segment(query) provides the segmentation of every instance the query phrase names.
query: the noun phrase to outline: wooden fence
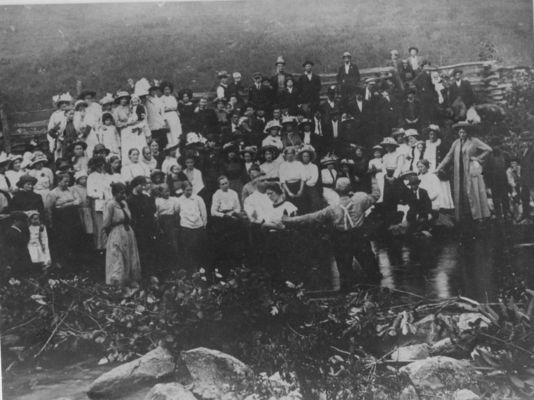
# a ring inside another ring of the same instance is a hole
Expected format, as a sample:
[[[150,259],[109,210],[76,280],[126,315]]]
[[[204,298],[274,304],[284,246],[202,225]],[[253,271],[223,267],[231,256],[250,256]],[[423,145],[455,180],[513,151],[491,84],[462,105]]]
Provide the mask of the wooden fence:
[[[464,71],[464,75],[471,83],[477,98],[478,103],[495,103],[502,104],[506,103],[506,94],[511,91],[513,86],[512,81],[515,74],[525,72],[530,74],[532,71],[530,67],[520,67],[516,66],[508,67],[498,65],[492,61],[469,62],[439,67],[438,69],[441,74],[451,75],[454,69],[459,68]],[[21,151],[27,142],[33,139],[39,142],[46,142],[46,129],[49,117],[55,109],[50,109],[30,111],[6,113],[4,105],[0,105],[0,118],[2,129],[2,135],[1,142],[8,151]],[[391,67],[377,67],[360,70],[362,80],[370,78],[383,79],[392,77],[395,70]],[[336,73],[320,74],[322,85],[322,96],[325,96],[328,87],[336,84]],[[211,98],[215,97],[215,92],[194,92],[194,98],[206,97]]]

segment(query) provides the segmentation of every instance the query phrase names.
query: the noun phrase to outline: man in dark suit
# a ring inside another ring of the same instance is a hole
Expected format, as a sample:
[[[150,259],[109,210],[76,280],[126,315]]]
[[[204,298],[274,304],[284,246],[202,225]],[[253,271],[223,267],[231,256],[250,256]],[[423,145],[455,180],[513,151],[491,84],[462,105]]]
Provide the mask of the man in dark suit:
[[[262,107],[268,114],[272,106],[271,101],[271,97],[272,93],[269,88],[262,84],[262,74],[258,72],[253,74],[253,85],[249,89],[249,102],[253,104],[257,108]]]
[[[298,88],[300,95],[300,103],[304,112],[308,114],[320,103],[320,98],[321,82],[320,77],[312,72],[313,62],[309,61],[303,62],[304,72],[301,76],[298,82]]]
[[[408,183],[408,190],[404,191],[403,200],[409,207],[406,217],[408,225],[408,232],[411,233],[423,231],[428,231],[430,228],[431,222],[434,217],[432,210],[432,204],[427,191],[419,187],[420,180],[415,173],[407,176],[401,177],[401,179]]]
[[[348,98],[343,108],[344,112],[352,116],[354,120],[355,129],[358,131],[357,136],[360,140],[359,144],[369,146],[376,144],[378,139],[374,140],[369,136],[372,132],[371,127],[374,119],[373,112],[373,108],[371,102],[364,99],[365,91],[363,88],[358,86],[355,90],[355,94]]]
[[[215,133],[219,133],[218,120],[217,115],[213,109],[208,107],[208,102],[207,98],[201,98],[198,104],[198,108],[194,114],[194,125],[196,132],[200,133],[203,135]]]
[[[341,90],[342,99],[349,97],[353,94],[356,87],[360,80],[360,73],[357,65],[351,62],[351,55],[348,51],[343,54],[343,65],[339,67],[337,75],[337,81],[340,86]]]
[[[276,70],[275,74],[270,78],[271,85],[277,96],[285,89],[286,85],[286,81],[288,74],[284,71],[285,65],[285,59],[280,55],[277,59],[275,64]]]
[[[329,120],[324,120],[323,122],[322,131],[324,139],[323,142],[324,154],[334,151],[334,145],[338,140],[341,127],[341,123],[339,120],[340,113],[339,109],[333,109],[330,113]]]
[[[420,122],[424,125],[434,121],[438,103],[438,98],[431,76],[431,72],[437,69],[429,64],[425,64],[423,67],[423,71],[419,73],[413,81],[413,83],[417,89],[417,93],[421,104]]]
[[[331,121],[331,113],[334,109],[338,111],[342,108],[339,100],[336,96],[336,87],[337,86],[333,85],[328,87],[327,92],[327,99],[321,103],[320,108],[323,119],[326,123]]]
[[[335,152],[338,157],[343,158],[349,157],[352,151],[351,150],[352,146],[359,144],[362,144],[361,132],[358,128],[357,124],[355,120],[351,115],[347,113],[343,113],[341,119],[340,127],[339,132],[339,136],[334,146]]]
[[[463,70],[456,69],[453,73],[455,80],[450,87],[450,96],[449,100],[451,105],[459,96],[464,103],[467,109],[468,109],[474,104],[475,100],[473,91],[470,82],[464,79],[463,78]]]
[[[400,113],[399,106],[395,100],[390,94],[388,85],[384,83],[380,87],[379,91],[380,95],[376,105],[376,124],[378,133],[382,138],[391,135],[392,129],[398,126],[400,121]]]
[[[285,77],[285,83],[286,87],[282,91],[278,93],[277,97],[277,101],[280,106],[288,109],[289,115],[296,116],[298,111],[298,106],[300,99],[299,93],[294,84],[294,78],[290,75],[287,74]]]

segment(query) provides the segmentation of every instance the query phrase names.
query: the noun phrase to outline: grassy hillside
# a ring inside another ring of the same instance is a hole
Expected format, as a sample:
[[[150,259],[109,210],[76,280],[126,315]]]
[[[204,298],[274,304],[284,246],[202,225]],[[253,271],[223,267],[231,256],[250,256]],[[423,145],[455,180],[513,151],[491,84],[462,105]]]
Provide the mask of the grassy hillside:
[[[12,110],[26,110],[50,106],[51,95],[63,90],[74,90],[77,78],[100,93],[126,86],[126,79],[144,76],[171,79],[179,88],[208,89],[213,86],[216,70],[242,71],[246,79],[256,70],[271,74],[276,56],[284,55],[288,63],[287,69],[297,71],[305,57],[316,61],[316,70],[332,72],[340,62],[340,53],[350,50],[361,67],[382,65],[392,47],[404,51],[412,44],[420,47],[422,54],[437,64],[477,60],[484,43],[493,44],[496,55],[511,63],[532,63],[532,2],[528,0],[389,0],[304,1],[246,0],[237,2],[142,4],[61,5],[41,6],[5,6],[0,8],[0,95]]]

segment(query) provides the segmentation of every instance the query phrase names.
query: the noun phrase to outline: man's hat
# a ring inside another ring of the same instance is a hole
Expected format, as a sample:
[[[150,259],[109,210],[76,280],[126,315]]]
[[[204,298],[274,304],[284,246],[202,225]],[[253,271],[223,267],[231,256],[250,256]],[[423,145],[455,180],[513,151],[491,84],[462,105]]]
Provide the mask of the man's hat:
[[[308,60],[306,60],[302,65],[302,67],[306,67],[304,66],[309,65],[314,66],[314,63],[312,61]]]
[[[284,56],[278,56],[276,61],[275,64],[276,65],[280,64],[285,65],[286,63],[283,57]]]
[[[79,94],[78,99],[79,100],[83,100],[86,98],[84,97],[90,96],[94,98],[96,95],[96,91],[92,90],[84,90]]]
[[[398,147],[399,145],[393,138],[389,137],[385,137],[380,144],[382,146],[389,146],[387,145]]]
[[[344,58],[346,57],[351,58],[351,53],[347,51],[343,53],[343,58]]]
[[[254,74],[253,72],[252,78],[257,79],[255,78],[260,78],[260,79],[262,78],[262,74],[259,72],[255,72]]]
[[[417,53],[419,53],[419,49],[417,47],[413,46],[411,46],[410,48],[409,46],[408,52],[411,52],[411,50],[416,50]]]
[[[228,75],[227,71],[223,70],[218,72],[217,77],[219,79],[223,78],[228,77]]]

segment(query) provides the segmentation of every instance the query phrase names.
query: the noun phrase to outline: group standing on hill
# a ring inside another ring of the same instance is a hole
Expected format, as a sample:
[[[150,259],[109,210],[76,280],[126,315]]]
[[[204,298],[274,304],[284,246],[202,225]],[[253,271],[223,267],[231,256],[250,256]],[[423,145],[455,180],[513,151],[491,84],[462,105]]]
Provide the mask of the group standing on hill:
[[[105,262],[105,281],[110,284],[127,285],[155,273],[164,274],[180,268],[192,273],[202,267],[217,265],[224,269],[243,262],[265,264],[275,279],[285,279],[296,256],[291,247],[306,238],[322,249],[323,263],[336,265],[347,288],[356,281],[353,257],[361,264],[365,279],[376,281],[381,277],[365,225],[370,219],[386,230],[426,236],[439,224],[479,222],[490,218],[493,206],[498,217],[520,217],[512,212],[522,203],[523,219],[530,219],[530,200],[534,193],[534,148],[531,144],[519,158],[506,159],[496,146],[491,147],[473,135],[480,120],[475,108],[476,96],[459,69],[450,76],[443,75],[413,47],[402,61],[398,51],[391,51],[391,75],[363,79],[349,52],[344,52],[337,76],[337,84],[329,86],[323,99],[321,77],[313,71],[314,62],[305,60],[300,77],[286,73],[284,57],[277,57],[273,76],[254,73],[247,89],[239,73],[218,72],[215,98],[194,99],[191,89],[175,90],[172,83],[140,79],[128,89],[106,94],[97,102],[97,92],[86,89],[74,100],[68,92],[53,97],[57,109],[50,117],[44,146],[32,141],[23,154],[0,153],[0,209],[6,228],[2,236],[2,263],[16,274],[31,274],[38,265],[47,268],[54,264],[76,273],[83,258]],[[329,240],[308,238],[300,226],[327,227]]]

